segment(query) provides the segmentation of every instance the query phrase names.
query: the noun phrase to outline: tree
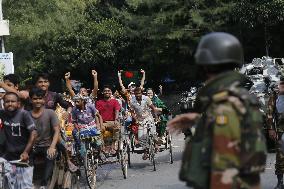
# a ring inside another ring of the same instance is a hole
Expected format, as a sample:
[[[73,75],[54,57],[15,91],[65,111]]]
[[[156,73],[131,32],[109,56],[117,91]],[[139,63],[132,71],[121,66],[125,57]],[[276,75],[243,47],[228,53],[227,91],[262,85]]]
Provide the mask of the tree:
[[[260,35],[264,36],[265,46],[266,55],[269,56],[269,49],[271,44],[272,38],[270,29],[277,25],[280,25],[284,20],[284,1],[280,0],[272,0],[268,1],[264,0],[256,0],[258,1],[250,0],[240,0],[236,5],[234,11],[235,16],[236,20],[240,23],[241,29],[245,31],[246,30],[250,29],[250,31],[253,31],[254,35],[258,36],[258,32],[257,29],[262,29]],[[250,35],[250,37],[254,37]]]
[[[74,72],[73,76],[83,80],[90,81],[88,71],[95,67],[103,77],[99,80],[115,80],[115,71],[119,69],[136,70],[142,68],[147,71],[147,80],[158,83],[164,78],[170,76],[179,81],[192,80],[198,78],[193,56],[200,37],[206,33],[214,31],[222,31],[229,32],[239,37],[244,46],[247,60],[253,57],[263,56],[263,40],[268,50],[275,55],[281,55],[280,47],[284,47],[280,39],[284,38],[284,27],[283,23],[284,13],[284,2],[280,0],[267,1],[263,0],[242,0],[238,1],[232,0],[134,0],[43,0],[32,0],[20,1],[10,0],[4,2],[4,15],[10,20],[11,28],[11,35],[6,39],[7,49],[14,52],[15,58],[16,72],[24,79],[30,79],[36,71],[47,71],[58,78],[63,77],[63,73],[68,71]],[[278,47],[268,46],[272,44]]]

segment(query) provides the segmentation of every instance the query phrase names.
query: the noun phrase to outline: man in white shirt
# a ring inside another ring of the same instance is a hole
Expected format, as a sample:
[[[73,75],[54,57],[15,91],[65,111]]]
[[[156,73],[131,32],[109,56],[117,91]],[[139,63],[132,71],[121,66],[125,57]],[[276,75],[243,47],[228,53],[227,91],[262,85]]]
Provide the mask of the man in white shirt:
[[[130,101],[130,106],[132,114],[132,118],[138,123],[138,141],[139,143],[145,151],[143,158],[144,160],[147,159],[146,139],[147,133],[147,129],[150,125],[151,129],[151,133],[154,133],[156,130],[155,125],[155,121],[154,119],[151,111],[155,112],[155,108],[151,101],[149,97],[142,95],[142,90],[140,87],[136,87],[134,91],[135,96],[132,97]],[[155,120],[156,118],[156,114],[154,114],[155,116]]]

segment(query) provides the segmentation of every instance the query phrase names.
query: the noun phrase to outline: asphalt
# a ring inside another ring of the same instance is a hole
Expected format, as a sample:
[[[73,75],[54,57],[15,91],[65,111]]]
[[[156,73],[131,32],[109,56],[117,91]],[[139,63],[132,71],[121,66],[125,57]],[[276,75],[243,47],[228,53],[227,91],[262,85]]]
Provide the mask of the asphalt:
[[[118,164],[105,165],[98,168],[97,177],[97,189],[189,189],[185,185],[185,183],[179,180],[178,175],[181,163],[182,153],[184,147],[184,143],[183,136],[174,137],[173,147],[174,145],[174,163],[170,165],[169,159],[169,155],[168,151],[160,152],[157,155],[157,170],[153,172],[153,167],[149,161],[144,161],[141,154],[131,154],[132,167],[128,169],[128,178],[124,180],[120,165]],[[274,174],[275,154],[268,154],[266,170],[261,176],[263,189],[272,189],[275,185],[277,181]],[[83,182],[81,188],[88,188]]]

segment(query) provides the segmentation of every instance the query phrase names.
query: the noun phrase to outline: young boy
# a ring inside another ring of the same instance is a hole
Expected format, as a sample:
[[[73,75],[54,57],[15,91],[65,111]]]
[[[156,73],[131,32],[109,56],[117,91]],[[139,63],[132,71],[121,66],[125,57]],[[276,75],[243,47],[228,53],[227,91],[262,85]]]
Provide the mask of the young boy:
[[[45,158],[45,169],[44,174],[41,181],[41,188],[47,187],[47,183],[49,178],[51,177],[54,163],[54,160],[56,156],[56,144],[58,143],[60,132],[59,125],[59,121],[54,111],[50,109],[45,109],[44,105],[45,103],[44,97],[46,92],[39,88],[33,88],[29,93],[31,100],[33,108],[30,112],[35,124],[38,134],[35,144],[33,152],[33,156],[43,155]]]

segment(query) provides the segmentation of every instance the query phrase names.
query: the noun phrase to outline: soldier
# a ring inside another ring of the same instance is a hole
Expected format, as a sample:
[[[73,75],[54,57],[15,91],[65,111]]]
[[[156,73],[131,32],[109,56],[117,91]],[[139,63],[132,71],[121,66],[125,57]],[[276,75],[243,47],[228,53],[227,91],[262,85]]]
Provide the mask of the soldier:
[[[187,182],[188,186],[198,189],[256,189],[260,188],[260,172],[264,171],[266,158],[266,152],[265,141],[261,133],[261,129],[263,124],[263,120],[258,108],[257,100],[249,95],[248,91],[242,87],[247,81],[246,77],[232,70],[243,63],[243,51],[240,42],[233,36],[229,34],[216,32],[206,35],[202,38],[198,46],[195,56],[196,63],[204,69],[207,79],[205,86],[198,93],[196,105],[197,109],[197,113],[189,113],[178,116],[168,123],[168,127],[169,131],[174,132],[180,131],[185,128],[195,125],[196,131],[191,142],[187,144],[184,152],[182,166],[180,173],[180,179]]]
[[[274,90],[271,94],[268,101],[267,121],[269,136],[270,138],[275,141],[276,145],[276,158],[275,169],[275,173],[277,176],[278,182],[275,188],[276,189],[280,189],[284,188],[283,182],[284,164],[284,154],[280,149],[280,141],[284,131],[284,81],[284,77],[281,77],[281,79],[278,88],[276,85],[274,89]]]

